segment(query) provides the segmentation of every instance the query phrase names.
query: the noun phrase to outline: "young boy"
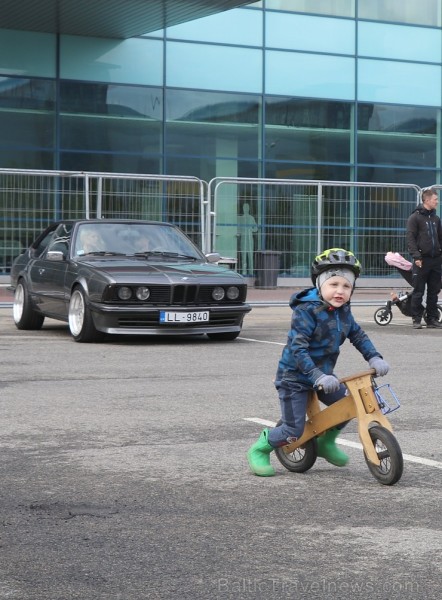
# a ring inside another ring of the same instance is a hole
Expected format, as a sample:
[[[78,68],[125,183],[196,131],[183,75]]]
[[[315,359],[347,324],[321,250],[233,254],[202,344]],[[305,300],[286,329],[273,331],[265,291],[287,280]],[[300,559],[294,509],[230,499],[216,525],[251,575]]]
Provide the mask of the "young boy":
[[[248,462],[253,473],[259,476],[271,476],[276,473],[270,463],[270,454],[275,447],[283,446],[299,438],[304,430],[308,393],[313,387],[317,390],[320,401],[328,406],[345,396],[346,388],[333,373],[342,344],[348,338],[378,376],[386,375],[389,367],[366,334],[356,322],[351,312],[350,303],[356,280],[361,271],[361,265],[352,252],[337,247],[325,251],[314,259],[311,269],[313,287],[292,296],[290,303],[292,310],[291,329],[277,369],[275,384],[280,400],[282,424],[272,429],[264,429],[256,443],[252,445],[247,454]],[[317,438],[318,455],[337,466],[345,466],[350,458],[335,444],[336,437],[345,424],[330,430]]]

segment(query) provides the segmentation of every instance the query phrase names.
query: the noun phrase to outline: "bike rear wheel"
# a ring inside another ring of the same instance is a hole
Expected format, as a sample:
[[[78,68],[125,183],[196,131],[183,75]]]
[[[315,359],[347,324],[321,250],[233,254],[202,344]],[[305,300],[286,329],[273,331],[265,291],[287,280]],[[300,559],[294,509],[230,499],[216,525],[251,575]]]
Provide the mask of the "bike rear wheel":
[[[401,449],[395,437],[389,430],[384,427],[376,425],[369,428],[369,433],[375,450],[380,461],[380,465],[376,465],[370,461],[364,451],[364,458],[371,473],[382,485],[393,485],[401,478],[403,471],[403,458]]]
[[[317,457],[317,446],[316,439],[314,438],[309,440],[302,446],[289,453],[285,453],[282,447],[278,448],[275,448],[275,455],[280,462],[288,471],[301,473],[305,472],[311,468],[315,464]],[[278,421],[277,426],[281,424],[281,421]]]

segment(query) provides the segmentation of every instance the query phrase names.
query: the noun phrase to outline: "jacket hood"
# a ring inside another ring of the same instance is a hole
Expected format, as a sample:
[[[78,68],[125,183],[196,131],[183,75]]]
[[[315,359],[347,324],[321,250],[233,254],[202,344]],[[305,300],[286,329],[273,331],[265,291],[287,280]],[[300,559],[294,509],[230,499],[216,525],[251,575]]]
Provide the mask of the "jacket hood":
[[[299,304],[303,302],[316,302],[320,305],[327,305],[321,298],[317,289],[312,287],[304,290],[300,292],[293,294],[289,302],[290,307],[293,308]]]
[[[423,204],[419,204],[413,211],[412,214],[417,213],[427,216],[432,215],[436,213],[436,210],[434,209],[428,210],[430,209],[425,208]]]

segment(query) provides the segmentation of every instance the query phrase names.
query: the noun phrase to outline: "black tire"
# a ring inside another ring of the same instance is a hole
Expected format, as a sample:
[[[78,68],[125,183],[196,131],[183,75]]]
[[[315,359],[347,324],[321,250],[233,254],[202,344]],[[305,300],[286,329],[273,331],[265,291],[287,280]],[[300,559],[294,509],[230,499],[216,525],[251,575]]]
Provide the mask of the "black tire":
[[[403,471],[403,458],[400,446],[393,434],[387,429],[381,426],[375,425],[368,430],[376,452],[380,460],[380,465],[375,465],[369,460],[364,451],[364,458],[371,473],[382,485],[393,485],[401,478]]]
[[[316,461],[317,457],[317,445],[316,438],[313,438],[305,443],[305,445],[296,449],[292,452],[286,454],[282,448],[275,448],[275,454],[280,463],[288,470],[292,472],[302,473],[312,468]],[[281,421],[278,421],[277,426],[281,424]]]
[[[381,326],[385,326],[389,324],[391,322],[392,318],[392,311],[387,308],[380,308],[375,311],[374,316],[374,320],[377,324]]]
[[[13,308],[13,320],[18,330],[37,330],[41,329],[45,317],[34,309],[25,282],[21,279],[19,281],[15,290]]]
[[[241,333],[238,331],[239,332],[235,332],[213,333],[209,333],[207,334],[209,338],[210,339],[214,341],[232,341],[236,339],[239,335]]]
[[[438,322],[442,322],[442,309],[439,305],[437,308],[438,313],[438,317],[437,318]]]
[[[87,304],[85,292],[82,287],[78,286],[73,291],[70,300],[68,318],[70,332],[74,340],[81,343],[93,343],[103,340],[104,334],[96,329],[93,320],[91,312]]]

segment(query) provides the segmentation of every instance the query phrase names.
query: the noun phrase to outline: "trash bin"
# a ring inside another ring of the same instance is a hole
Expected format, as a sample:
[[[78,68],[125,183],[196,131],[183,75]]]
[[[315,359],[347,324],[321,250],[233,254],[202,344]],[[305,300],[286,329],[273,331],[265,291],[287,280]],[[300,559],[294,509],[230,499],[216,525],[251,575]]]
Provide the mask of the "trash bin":
[[[277,286],[277,282],[281,252],[267,250],[269,251],[260,251],[256,252],[255,261],[256,281],[254,287],[266,289],[275,289]]]

